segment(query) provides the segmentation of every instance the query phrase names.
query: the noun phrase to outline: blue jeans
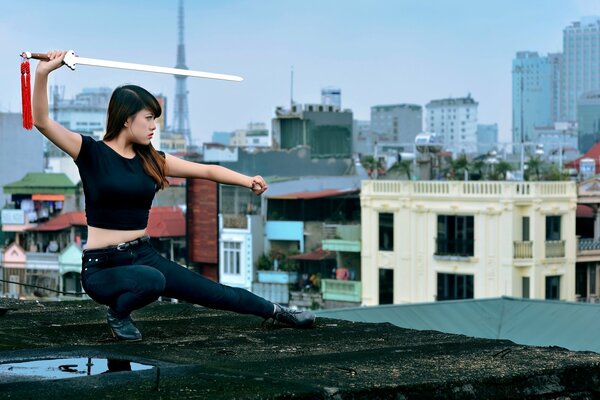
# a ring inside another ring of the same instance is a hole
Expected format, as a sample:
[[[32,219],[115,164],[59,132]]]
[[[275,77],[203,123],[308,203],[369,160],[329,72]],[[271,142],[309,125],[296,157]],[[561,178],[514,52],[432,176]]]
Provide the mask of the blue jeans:
[[[244,314],[251,314],[266,318],[272,317],[274,304],[244,289],[231,287],[217,283],[205,277],[161,256],[147,241],[137,246],[121,251],[114,248],[84,250],[82,258],[82,285],[88,295],[97,302],[109,306],[117,318],[125,318],[134,310],[141,308],[157,300],[159,296],[166,296],[211,308],[232,311]]]

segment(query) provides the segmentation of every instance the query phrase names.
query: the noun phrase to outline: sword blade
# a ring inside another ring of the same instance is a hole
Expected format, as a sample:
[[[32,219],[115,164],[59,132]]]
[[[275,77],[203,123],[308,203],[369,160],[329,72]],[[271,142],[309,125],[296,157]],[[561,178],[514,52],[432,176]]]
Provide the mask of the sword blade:
[[[160,73],[172,75],[178,75],[194,77],[213,79],[232,81],[243,81],[243,78],[239,76],[198,71],[189,70],[174,68],[154,66],[141,64],[120,62],[80,57],[77,56],[73,58],[74,64],[95,66],[121,69]]]

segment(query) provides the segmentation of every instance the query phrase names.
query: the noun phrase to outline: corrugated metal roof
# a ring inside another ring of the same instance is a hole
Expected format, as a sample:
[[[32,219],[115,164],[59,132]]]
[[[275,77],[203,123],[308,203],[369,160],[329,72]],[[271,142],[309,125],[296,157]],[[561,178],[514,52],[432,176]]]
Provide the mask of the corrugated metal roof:
[[[301,177],[297,179],[291,179],[283,181],[275,182],[268,181],[268,190],[266,193],[267,196],[279,196],[303,192],[313,192],[327,190],[349,190],[361,188],[361,178],[358,176],[325,176],[321,177]]]
[[[268,199],[306,199],[304,200],[332,197],[347,194],[359,193],[361,191],[358,189],[325,189],[327,190],[313,191],[307,191],[292,193],[284,195],[272,196],[267,196]]]
[[[507,339],[519,344],[541,346],[557,346],[576,351],[589,351],[600,352],[600,341],[597,336],[600,331],[600,304],[595,304],[502,297],[491,299],[449,301],[443,302],[367,307],[316,311],[319,316],[359,322],[372,322],[376,323],[387,322],[400,327],[421,330],[430,330],[490,339]]]

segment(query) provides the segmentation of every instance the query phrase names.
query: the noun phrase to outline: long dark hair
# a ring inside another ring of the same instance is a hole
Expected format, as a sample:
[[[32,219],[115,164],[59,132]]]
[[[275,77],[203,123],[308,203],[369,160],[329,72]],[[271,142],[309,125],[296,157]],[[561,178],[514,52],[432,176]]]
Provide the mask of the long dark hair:
[[[107,129],[103,139],[109,141],[117,137],[124,126],[128,118],[133,116],[140,111],[144,109],[150,110],[156,119],[160,116],[162,112],[161,106],[153,95],[143,88],[135,85],[123,85],[114,90],[110,99],[108,107],[107,125]],[[147,145],[140,145],[134,143],[133,147],[137,155],[141,157],[142,162],[145,172],[155,180],[158,189],[162,189],[169,185],[166,176],[166,163],[165,159],[151,144]]]

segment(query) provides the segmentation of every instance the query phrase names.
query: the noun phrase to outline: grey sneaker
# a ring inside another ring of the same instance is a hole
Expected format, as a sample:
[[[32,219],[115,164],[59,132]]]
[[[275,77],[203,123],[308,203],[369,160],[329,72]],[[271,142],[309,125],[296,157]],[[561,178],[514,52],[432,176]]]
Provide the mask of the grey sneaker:
[[[290,308],[285,307],[275,303],[276,310],[272,318],[276,321],[290,326],[296,328],[304,329],[305,328],[312,328],[315,324],[316,317],[314,313],[307,311],[294,310]]]
[[[128,341],[138,341],[142,340],[142,336],[139,330],[135,326],[133,322],[129,316],[125,318],[120,319],[113,315],[112,310],[109,308],[107,311],[107,322],[109,326],[114,337],[119,340]]]

